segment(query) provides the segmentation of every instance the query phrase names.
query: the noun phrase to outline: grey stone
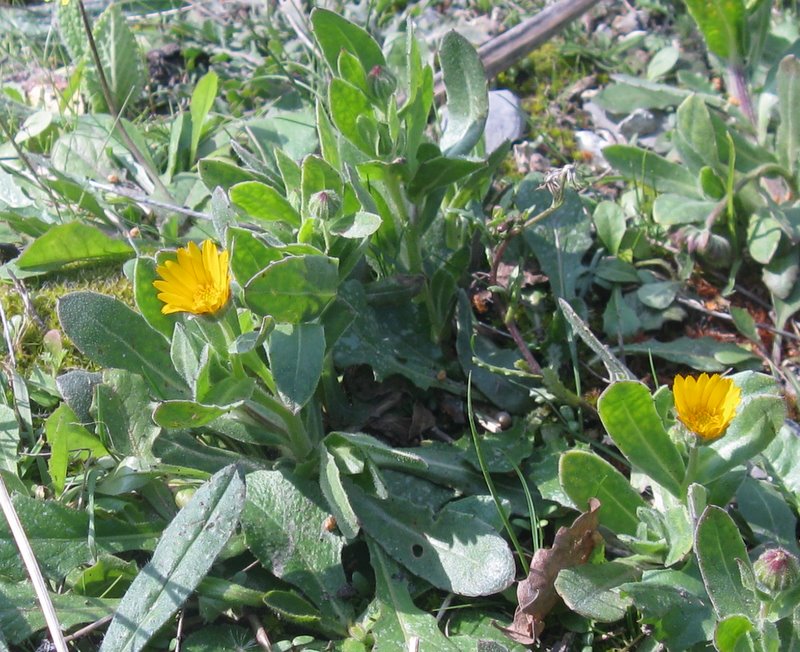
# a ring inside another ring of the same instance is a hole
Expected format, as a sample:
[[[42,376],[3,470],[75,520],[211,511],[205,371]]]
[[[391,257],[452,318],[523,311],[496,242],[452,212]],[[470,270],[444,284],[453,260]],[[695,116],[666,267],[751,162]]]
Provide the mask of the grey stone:
[[[505,140],[514,141],[522,137],[526,131],[527,116],[521,107],[519,98],[509,90],[495,90],[489,92],[489,109],[484,133],[487,153],[494,152]]]
[[[649,110],[643,109],[637,109],[619,123],[619,129],[622,134],[627,140],[631,140],[635,136],[640,136],[650,134],[658,130],[662,122],[662,118]]]

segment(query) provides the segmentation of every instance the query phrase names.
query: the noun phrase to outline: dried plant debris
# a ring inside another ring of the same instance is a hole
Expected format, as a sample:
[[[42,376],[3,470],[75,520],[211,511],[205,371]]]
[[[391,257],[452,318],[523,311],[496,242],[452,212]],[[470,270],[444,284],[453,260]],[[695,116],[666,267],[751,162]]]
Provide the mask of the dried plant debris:
[[[569,568],[586,563],[594,548],[602,540],[598,528],[598,511],[601,505],[599,500],[592,498],[589,502],[589,510],[578,516],[570,527],[562,527],[558,530],[552,547],[538,550],[533,557],[529,574],[526,578],[518,583],[517,590],[518,605],[512,624],[508,627],[499,627],[513,640],[524,645],[532,645],[537,641],[544,628],[544,618],[560,600],[553,584],[562,569]]]

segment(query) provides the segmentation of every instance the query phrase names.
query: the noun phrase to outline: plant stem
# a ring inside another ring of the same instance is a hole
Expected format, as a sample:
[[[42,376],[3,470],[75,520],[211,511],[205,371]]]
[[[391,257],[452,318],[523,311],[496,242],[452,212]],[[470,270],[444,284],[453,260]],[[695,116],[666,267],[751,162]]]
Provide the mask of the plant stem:
[[[728,69],[732,88],[732,95],[738,102],[744,114],[755,129],[757,125],[757,120],[745,75],[744,66],[740,63],[735,63],[730,65]]]
[[[0,476],[0,505],[33,586],[38,601],[43,614],[55,648],[57,652],[68,652],[59,621],[51,600],[42,574],[34,554],[12,502],[1,474]]]
[[[681,494],[685,500],[687,497],[688,488],[694,479],[697,470],[698,456],[699,449],[695,440],[689,445],[688,457],[688,461],[685,476],[681,488]]]
[[[159,174],[150,164],[125,128],[111,92],[93,35],[89,19],[82,0],[76,0],[94,64],[96,68],[103,96],[109,112],[114,120],[115,125],[122,139],[138,164],[146,171],[154,186],[165,199],[172,201],[171,194],[161,180]]]
[[[488,469],[481,449],[475,424],[474,415],[472,406],[471,381],[472,375],[470,371],[467,387],[467,414],[469,421],[470,429],[479,465],[483,475],[486,484],[505,529],[508,535],[511,540],[518,557],[525,576],[529,575],[530,569],[527,560],[517,537],[512,528],[505,510],[502,505],[497,491]]]

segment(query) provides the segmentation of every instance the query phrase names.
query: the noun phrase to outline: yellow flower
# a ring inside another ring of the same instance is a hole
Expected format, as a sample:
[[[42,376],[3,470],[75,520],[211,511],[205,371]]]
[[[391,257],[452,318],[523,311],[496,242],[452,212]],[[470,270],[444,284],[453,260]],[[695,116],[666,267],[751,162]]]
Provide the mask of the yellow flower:
[[[220,252],[212,241],[207,240],[202,243],[202,251],[193,241],[185,248],[177,249],[177,261],[169,260],[155,269],[162,280],[157,280],[152,283],[160,292],[157,297],[165,304],[162,308],[162,313],[188,312],[194,314],[212,314],[217,312],[227,303],[230,292],[230,281],[228,265],[228,252],[224,250]]]
[[[722,436],[733,418],[741,399],[741,389],[728,378],[724,378],[718,374],[709,375],[705,372],[697,378],[677,375],[674,380],[673,391],[677,416],[684,425],[702,439],[710,441]]]

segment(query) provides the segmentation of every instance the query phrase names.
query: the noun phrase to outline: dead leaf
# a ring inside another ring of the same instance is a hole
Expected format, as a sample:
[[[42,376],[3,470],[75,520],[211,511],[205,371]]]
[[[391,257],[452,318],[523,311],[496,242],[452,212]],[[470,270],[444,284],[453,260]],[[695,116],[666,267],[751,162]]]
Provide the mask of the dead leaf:
[[[589,510],[578,516],[570,527],[561,527],[556,534],[552,548],[538,550],[533,557],[528,577],[518,583],[517,590],[518,605],[512,624],[508,627],[498,627],[517,643],[530,646],[536,642],[544,628],[544,619],[560,599],[553,585],[561,569],[585,564],[596,544],[602,540],[598,530],[598,519],[597,512],[600,507],[600,501],[593,497],[589,502]]]

